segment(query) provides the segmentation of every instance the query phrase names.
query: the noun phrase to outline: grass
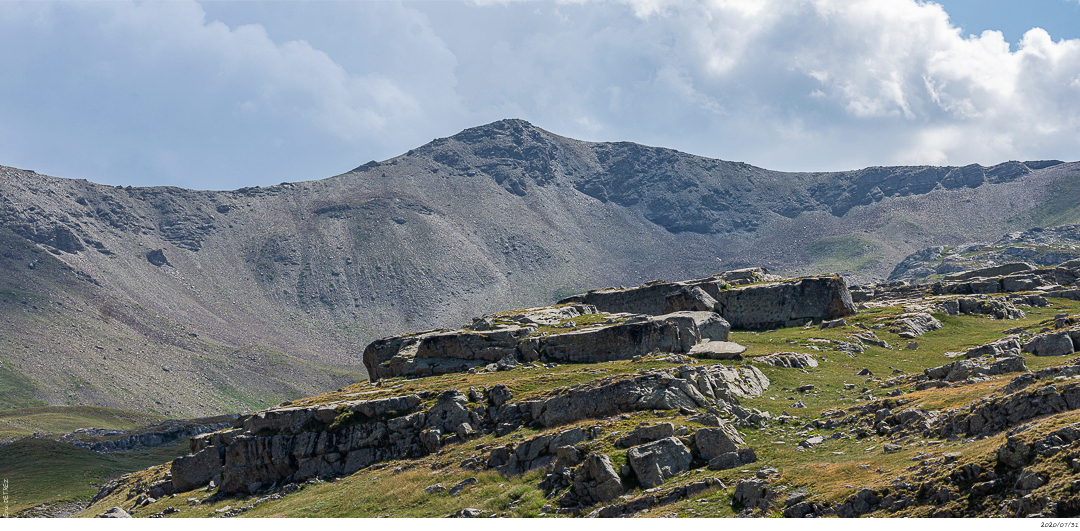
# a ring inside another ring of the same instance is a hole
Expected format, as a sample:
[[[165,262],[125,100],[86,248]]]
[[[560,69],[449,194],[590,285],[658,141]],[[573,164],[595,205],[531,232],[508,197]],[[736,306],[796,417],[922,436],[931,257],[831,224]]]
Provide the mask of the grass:
[[[188,446],[187,439],[178,440],[176,444],[139,451],[105,454],[100,454],[47,439],[23,439],[0,448],[0,477],[7,479],[10,509],[11,514],[18,515],[21,511],[44,504],[53,504],[77,501],[89,501],[103,483],[124,473],[136,471],[171,460],[186,453]]]
[[[1075,199],[1080,196],[1080,180],[1073,176],[1061,180],[1052,186],[1052,191],[1047,201],[1033,209],[1031,216],[1035,226],[1048,227],[1069,224],[1080,223],[1080,207]]]
[[[852,236],[840,236],[821,239],[805,244],[803,250],[812,260],[817,270],[842,272],[847,271],[860,271],[870,269],[878,265],[882,257],[875,252],[875,243]]]
[[[166,417],[150,414],[101,407],[83,406],[48,406],[5,410],[0,412],[0,441],[7,441],[23,437],[27,437],[37,433],[49,435],[66,433],[82,428],[97,428],[126,430],[163,421]]]
[[[740,433],[757,452],[758,462],[737,469],[714,471],[701,467],[679,475],[663,485],[664,490],[709,477],[719,478],[726,485],[638,516],[731,517],[734,485],[765,465],[779,469],[780,477],[771,484],[788,488],[808,487],[814,502],[840,503],[862,487],[883,488],[899,480],[917,482],[919,462],[949,452],[961,452],[961,463],[982,463],[983,468],[993,468],[1003,433],[981,440],[946,441],[920,438],[856,437],[854,425],[825,430],[811,424],[826,412],[867,405],[893,389],[882,384],[893,376],[918,375],[925,369],[953,361],[943,355],[1002,338],[1006,330],[1019,327],[1035,333],[1052,322],[1055,313],[1080,314],[1080,302],[1053,298],[1051,308],[1028,309],[1025,319],[998,321],[979,316],[935,315],[945,327],[918,337],[918,350],[871,347],[853,357],[830,349],[820,340],[847,341],[862,328],[885,325],[874,332],[896,348],[908,343],[889,330],[891,322],[906,311],[901,307],[872,308],[848,318],[849,326],[825,330],[797,327],[764,332],[733,331],[730,339],[748,347],[745,362],[757,366],[772,382],[763,396],[742,400],[742,405],[794,417],[783,424],[775,420],[759,429],[740,429]],[[626,462],[626,449],[615,447],[615,440],[640,425],[671,422],[692,432],[701,428],[676,411],[645,411],[540,430],[528,426],[499,438],[491,434],[443,448],[437,455],[379,463],[346,477],[311,484],[280,499],[258,504],[241,515],[247,517],[443,517],[467,506],[510,517],[552,516],[544,505],[555,505],[560,492],[549,498],[535,486],[543,479],[540,470],[509,477],[490,470],[477,471],[461,468],[466,459],[485,461],[490,447],[521,442],[543,433],[561,431],[576,426],[602,429],[602,436],[587,442],[588,450],[608,454],[617,467]],[[557,394],[569,387],[653,368],[676,367],[653,356],[642,360],[545,367],[530,364],[508,372],[468,374],[460,373],[413,379],[390,378],[377,385],[362,382],[334,392],[295,401],[296,406],[427,392],[508,384],[518,402]],[[1015,375],[1008,374],[978,382],[916,392],[903,383],[905,405],[934,411],[962,407],[1005,386]],[[253,505],[256,496],[210,498],[214,491],[201,489],[137,509],[136,517],[154,514],[170,506],[180,510],[169,517],[203,517],[219,515],[218,510]],[[773,352],[800,352],[814,355],[821,364],[812,370],[784,369],[755,361]],[[133,508],[124,488],[81,514],[88,517],[114,505]],[[424,488],[437,483],[448,489],[469,477],[478,482],[453,498],[447,493],[426,494]],[[1035,434],[1080,419],[1080,411],[1042,419]],[[1058,465],[1043,464],[1059,487],[1075,475]],[[1027,365],[1033,370],[1063,363],[1066,359],[1026,356]],[[822,435],[827,441],[811,449],[798,450],[798,443],[811,435]],[[131,480],[146,483],[164,472],[161,468],[135,473]],[[930,509],[919,507],[881,516],[928,516]],[[903,449],[887,455],[882,449],[886,442],[899,443]],[[647,494],[638,486],[630,484],[627,499]],[[873,372],[871,377],[854,375],[863,367]],[[806,383],[815,385],[810,392],[794,391]],[[186,502],[187,498],[202,500],[197,506]],[[791,407],[800,399],[807,408]]]
[[[38,387],[33,380],[15,370],[10,363],[0,359],[0,410],[21,407],[44,406],[45,402],[33,397]]]

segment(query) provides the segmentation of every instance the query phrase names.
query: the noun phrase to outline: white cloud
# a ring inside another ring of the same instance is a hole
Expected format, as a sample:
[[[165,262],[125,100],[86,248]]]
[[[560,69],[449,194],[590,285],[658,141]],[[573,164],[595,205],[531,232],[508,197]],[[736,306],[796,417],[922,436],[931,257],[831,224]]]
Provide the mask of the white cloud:
[[[77,150],[98,151],[103,155],[69,165],[56,164],[54,174],[123,182],[140,173],[160,182],[196,186],[244,186],[256,176],[265,183],[324,177],[357,165],[357,146],[379,146],[400,138],[404,126],[441,113],[424,108],[449,103],[413,93],[424,76],[389,76],[377,71],[349,72],[326,53],[299,39],[275,42],[260,24],[232,26],[206,18],[200,5],[190,2],[138,3],[34,4],[0,14],[1,63],[8,74],[0,95],[0,134],[6,141],[0,151],[4,164],[15,164],[29,152],[45,159],[51,150],[60,148],[43,139],[57,133]],[[384,40],[420,40],[431,33],[422,26],[424,17],[396,6],[379,6],[399,24],[383,27]],[[426,53],[453,70],[452,57],[429,49]],[[15,129],[43,133],[16,139]],[[76,120],[75,131],[64,133],[66,120]],[[34,86],[50,86],[52,91],[34,94]],[[67,153],[55,158],[81,158],[78,153]],[[13,106],[30,108],[22,114]]]
[[[0,24],[0,163],[122,184],[155,182],[203,187],[235,187],[323,177],[369,160],[389,158],[438,136],[502,118],[521,117],[562,135],[592,140],[628,140],[783,170],[830,170],[889,164],[991,164],[1010,159],[1080,159],[1080,40],[1056,40],[1036,27],[1010,46],[998,30],[965,37],[939,5],[908,0],[644,0],[527,2],[480,0],[470,3],[309,2],[4,4]]]

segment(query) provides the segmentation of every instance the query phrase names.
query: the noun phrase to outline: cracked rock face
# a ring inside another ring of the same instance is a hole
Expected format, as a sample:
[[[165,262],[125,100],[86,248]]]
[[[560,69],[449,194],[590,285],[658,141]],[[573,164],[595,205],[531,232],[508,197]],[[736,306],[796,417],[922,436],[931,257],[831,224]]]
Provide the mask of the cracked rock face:
[[[689,469],[692,458],[691,452],[678,438],[670,437],[631,448],[627,454],[628,461],[640,483],[646,488],[652,488],[662,484],[668,479]]]
[[[307,407],[280,407],[258,412],[237,423],[237,428],[192,437],[190,455],[172,462],[172,485],[178,490],[189,490],[213,480],[227,493],[250,493],[278,481],[300,482],[310,478],[351,473],[383,460],[419,457],[437,452],[446,444],[463,441],[477,434],[503,434],[533,422],[549,428],[581,420],[637,411],[706,408],[716,408],[734,415],[755,415],[734,403],[740,397],[758,396],[770,385],[767,378],[754,367],[728,368],[718,365],[692,367],[687,365],[672,371],[652,370],[637,374],[601,379],[542,400],[512,402],[512,392],[498,385],[487,391],[493,407],[469,402],[467,395],[455,389],[443,392],[429,409],[417,410],[422,403],[418,395],[332,403]],[[543,435],[517,445],[492,449],[486,465],[515,473],[561,463],[563,469],[576,465],[581,456],[575,446],[588,438],[580,427],[557,433]],[[668,436],[669,424],[641,432],[631,444],[656,435],[664,438],[631,448],[640,474],[657,484],[689,468],[692,452],[679,438]],[[598,500],[617,491],[602,462],[590,462],[583,489]],[[720,422],[716,433],[705,431],[698,445],[711,455],[743,442],[738,434]],[[332,429],[335,420],[344,414],[357,415],[358,423]]]

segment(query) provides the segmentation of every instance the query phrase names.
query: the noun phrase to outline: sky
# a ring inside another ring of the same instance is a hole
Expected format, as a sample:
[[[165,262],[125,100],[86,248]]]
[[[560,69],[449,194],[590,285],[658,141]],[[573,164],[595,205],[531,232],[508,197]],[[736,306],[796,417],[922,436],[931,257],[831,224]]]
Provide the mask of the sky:
[[[168,2],[0,2],[0,164],[111,185],[170,186],[220,190],[326,178],[373,160],[386,160],[440,137],[505,118],[521,118],[556,134],[589,141],[628,141],[785,171],[832,171],[884,165],[991,165],[1010,160],[1080,160],[1080,0],[944,0],[938,3],[909,0],[681,0],[397,2],[201,2],[179,0]]]

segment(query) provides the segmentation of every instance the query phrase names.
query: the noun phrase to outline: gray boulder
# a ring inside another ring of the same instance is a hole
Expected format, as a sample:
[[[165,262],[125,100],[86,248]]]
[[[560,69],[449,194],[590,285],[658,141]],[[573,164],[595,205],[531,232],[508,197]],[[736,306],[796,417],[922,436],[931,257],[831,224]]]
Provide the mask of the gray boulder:
[[[958,382],[972,377],[993,376],[1013,372],[1027,371],[1025,360],[1020,356],[1008,356],[999,358],[982,357],[955,361],[941,366],[925,369],[924,374],[932,380],[943,380],[947,382]]]
[[[734,360],[739,361],[743,359],[742,355],[747,349],[746,347],[733,342],[714,340],[696,344],[690,350],[690,355],[702,359],[725,360]]]
[[[1033,353],[1038,356],[1062,356],[1071,354],[1075,351],[1072,339],[1068,330],[1063,331],[1053,332],[1038,335],[1023,345],[1023,351]]]
[[[106,512],[96,515],[96,518],[132,518],[129,513],[128,513],[119,507],[113,507]]]
[[[174,492],[186,492],[207,484],[216,476],[221,473],[223,462],[219,454],[218,448],[214,446],[209,446],[192,455],[180,457],[172,461],[171,470],[172,483]]]
[[[772,282],[784,280],[782,276],[770,274],[766,268],[762,267],[751,267],[723,272],[713,275],[712,278],[718,280],[723,281],[734,286],[762,282]]]
[[[666,297],[666,305],[664,313],[669,313],[681,311],[706,311],[711,312],[716,311],[717,301],[702,289],[696,286],[691,287],[687,286],[675,293]]]
[[[616,441],[616,446],[625,448],[630,447],[637,446],[673,436],[675,431],[673,423],[662,423],[654,425],[636,428],[629,434],[621,438]]]
[[[812,356],[808,354],[791,352],[779,352],[760,357],[754,359],[754,361],[766,363],[777,367],[801,369],[814,368],[818,366],[818,361]]]
[[[686,353],[702,339],[726,340],[730,326],[716,314],[711,312],[676,312],[654,317],[643,316],[615,326],[586,328],[565,333],[546,336],[540,341],[540,352],[545,356],[562,362],[591,363],[627,359],[655,352]]]
[[[466,406],[469,399],[457,389],[452,389],[442,393],[437,400],[436,404],[426,413],[426,428],[435,429],[445,433],[454,433],[462,423],[467,423],[471,420],[470,411]]]
[[[733,503],[749,509],[767,509],[772,502],[775,494],[769,486],[767,482],[759,479],[748,479],[737,482],[733,497]]]
[[[705,279],[674,283],[652,282],[635,288],[595,290],[571,299],[595,305],[602,312],[626,312],[650,315],[661,315],[669,310],[669,297],[673,300],[685,299],[697,286],[717,302],[716,311],[735,328],[754,329],[767,329],[782,326],[802,325],[809,321],[819,322],[824,319],[835,319],[855,314],[856,310],[844,279],[838,276],[811,277],[787,281],[779,281],[773,276],[767,276],[770,283],[731,288],[736,282],[724,279],[723,275]],[[747,278],[753,278],[756,272],[747,272]],[[686,288],[687,296],[679,295]]]
[[[591,505],[597,503],[608,503],[616,499],[624,493],[624,487],[620,478],[614,468],[608,455],[595,453],[591,453],[585,458],[584,462],[574,470],[573,490],[579,501],[586,505]]]
[[[1008,263],[1001,265],[974,270],[950,274],[944,276],[942,281],[952,282],[976,278],[985,278],[996,277],[1024,271],[1030,271],[1037,268],[1027,263]]]
[[[941,328],[943,326],[941,322],[929,314],[924,312],[919,313],[905,314],[892,323],[898,329],[897,332],[903,337],[910,339]]]
[[[989,357],[998,358],[1008,356],[1020,356],[1022,348],[1020,341],[1015,336],[1010,336],[999,340],[966,350],[966,358]]]
[[[627,453],[629,463],[640,483],[646,488],[651,488],[662,484],[668,479],[689,469],[693,457],[690,451],[678,438],[670,437],[632,448]]]
[[[707,467],[712,470],[724,470],[742,466],[756,462],[756,453],[753,448],[742,448],[740,450],[721,454],[710,460]]]
[[[413,357],[420,342],[426,337],[447,331],[442,329],[436,329],[405,335],[388,337],[373,341],[365,349],[363,355],[363,362],[371,381],[375,382],[384,377],[393,376],[393,374],[389,374],[385,364],[396,356]]]
[[[1022,319],[1026,317],[1025,313],[1019,309],[1010,301],[1002,297],[988,297],[983,298],[963,297],[944,301],[937,306],[942,312],[951,315],[987,315],[997,319]]]
[[[699,429],[695,434],[694,443],[698,455],[704,460],[709,461],[723,454],[738,451],[741,446],[745,445],[745,442],[736,430],[729,424],[722,421],[720,427]]]

